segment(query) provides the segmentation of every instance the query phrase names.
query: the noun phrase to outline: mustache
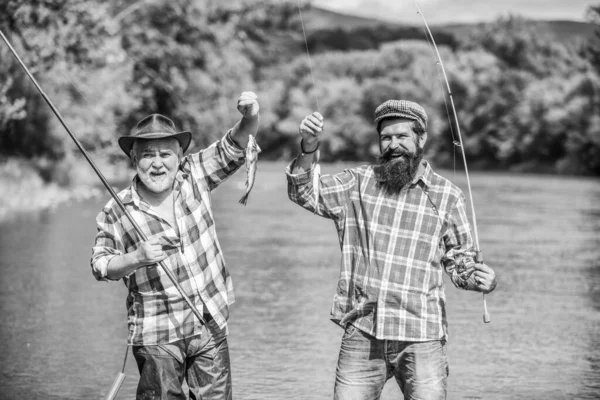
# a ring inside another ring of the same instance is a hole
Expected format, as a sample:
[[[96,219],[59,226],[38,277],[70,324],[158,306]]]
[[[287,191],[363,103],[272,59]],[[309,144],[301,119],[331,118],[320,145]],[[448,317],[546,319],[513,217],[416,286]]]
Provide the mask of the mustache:
[[[378,157],[380,162],[381,161],[383,162],[391,160],[393,157],[400,156],[405,156],[409,159],[415,155],[399,148],[393,149],[388,148]]]

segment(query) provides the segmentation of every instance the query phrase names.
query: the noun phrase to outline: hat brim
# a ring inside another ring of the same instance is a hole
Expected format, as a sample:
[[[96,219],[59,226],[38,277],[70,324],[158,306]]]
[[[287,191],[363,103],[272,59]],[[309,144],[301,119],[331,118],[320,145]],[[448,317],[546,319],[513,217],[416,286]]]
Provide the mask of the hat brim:
[[[419,121],[418,117],[409,114],[401,113],[388,113],[390,114],[386,114],[379,117],[374,120],[374,123],[377,124],[383,120],[385,119],[394,118],[401,118],[415,121]]]
[[[382,122],[387,119],[399,118],[413,121],[419,124],[424,131],[427,128],[423,121],[416,116],[408,114],[402,113],[390,113],[381,116],[375,119],[374,122],[377,129],[379,131]]]
[[[161,133],[160,132],[143,135],[135,136],[123,136],[118,139],[118,143],[122,151],[129,157],[135,141],[138,140],[149,140],[156,139],[175,138],[180,144],[183,153],[186,152],[191,142],[191,132],[187,131],[177,133],[173,134]]]

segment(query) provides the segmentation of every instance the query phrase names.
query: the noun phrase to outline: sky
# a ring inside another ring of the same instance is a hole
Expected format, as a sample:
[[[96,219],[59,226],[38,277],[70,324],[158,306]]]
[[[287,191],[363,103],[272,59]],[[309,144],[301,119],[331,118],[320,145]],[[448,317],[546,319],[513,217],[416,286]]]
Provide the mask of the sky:
[[[480,22],[493,20],[502,15],[514,14],[534,19],[545,20],[562,20],[585,21],[585,11],[589,5],[600,4],[600,0],[442,0],[416,0],[428,22],[433,23],[474,22]],[[416,8],[412,0],[312,0],[312,5],[343,13],[379,18],[399,22],[415,23],[419,17],[416,13]]]

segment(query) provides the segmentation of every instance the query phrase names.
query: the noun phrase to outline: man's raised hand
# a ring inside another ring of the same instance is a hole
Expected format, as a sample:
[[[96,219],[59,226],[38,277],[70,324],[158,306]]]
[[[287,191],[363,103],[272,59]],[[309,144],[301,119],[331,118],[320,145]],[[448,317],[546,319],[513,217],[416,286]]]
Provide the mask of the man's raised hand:
[[[321,136],[323,131],[324,123],[324,119],[322,115],[318,112],[313,112],[312,114],[305,117],[301,122],[299,129],[299,133],[303,140],[303,147],[305,151],[311,151],[317,147]]]
[[[252,118],[258,116],[259,110],[259,106],[257,96],[254,92],[248,91],[242,93],[239,98],[237,102],[237,107],[238,111],[242,114],[244,118]]]

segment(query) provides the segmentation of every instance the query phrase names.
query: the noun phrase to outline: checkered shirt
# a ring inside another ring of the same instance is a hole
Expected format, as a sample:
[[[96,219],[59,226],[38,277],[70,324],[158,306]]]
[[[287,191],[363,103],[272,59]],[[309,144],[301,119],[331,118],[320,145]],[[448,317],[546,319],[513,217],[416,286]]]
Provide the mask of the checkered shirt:
[[[359,329],[379,339],[406,341],[422,341],[447,339],[446,303],[442,270],[446,271],[455,285],[462,288],[473,288],[472,276],[468,282],[462,280],[458,272],[473,261],[473,242],[465,209],[464,196],[458,187],[434,172],[425,160],[416,178],[397,194],[389,194],[380,188],[375,176],[376,166],[362,166],[333,175],[322,175],[319,182],[317,215],[334,220],[342,252],[340,274],[330,318],[341,326],[351,323]],[[315,212],[315,199],[312,180],[313,169],[300,174],[292,174],[292,163],[286,171],[288,182],[288,195],[291,200],[306,209]]]
[[[223,138],[202,151],[184,157],[176,174],[174,186],[175,195],[174,206],[178,232],[155,212],[139,195],[137,189],[140,180],[136,175],[131,186],[120,192],[118,196],[148,238],[158,237],[168,257],[163,261],[180,284],[186,294],[201,313],[209,313],[221,329],[225,327],[229,315],[228,306],[234,302],[232,282],[217,237],[211,204],[210,192],[241,166],[244,160],[243,150],[236,145],[227,134]],[[129,290],[126,302],[130,345],[148,345],[169,343],[199,334],[201,325],[179,292],[159,265],[153,264],[139,269],[122,279]],[[94,276],[99,280],[107,280],[107,265],[113,257],[136,250],[140,244],[140,240],[133,226],[112,198],[96,217],[98,231],[92,253],[91,264]]]

